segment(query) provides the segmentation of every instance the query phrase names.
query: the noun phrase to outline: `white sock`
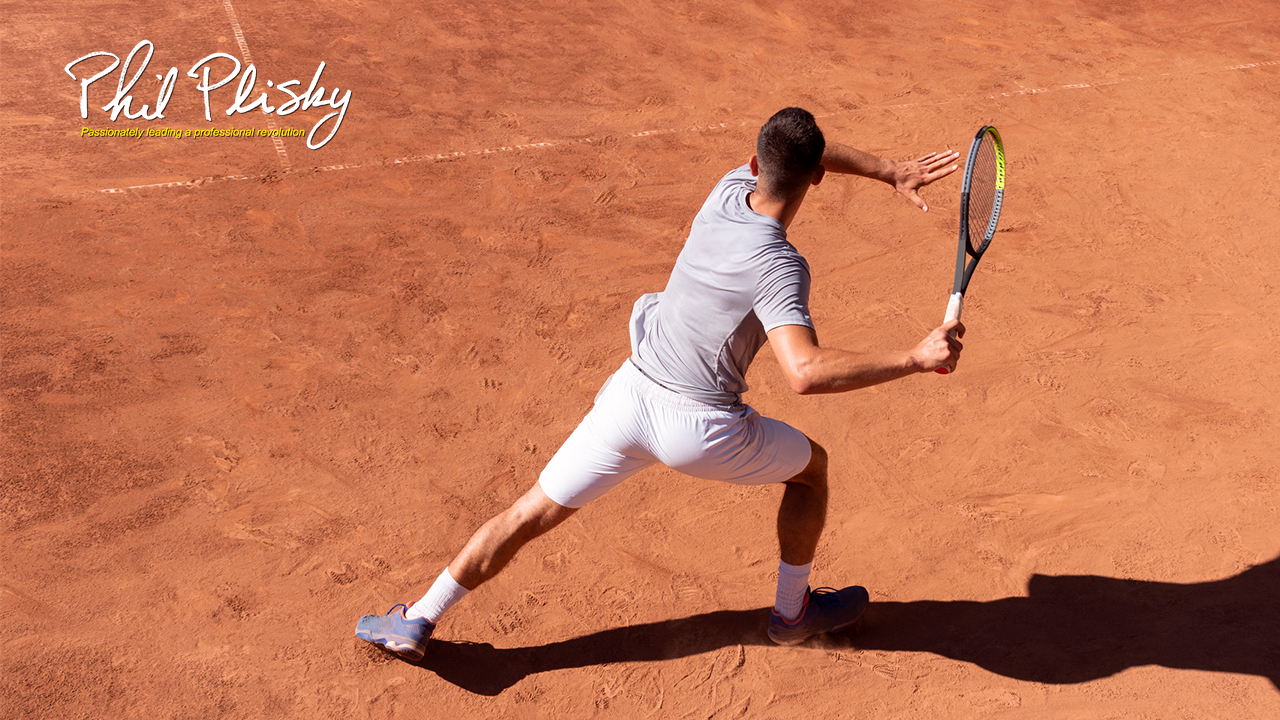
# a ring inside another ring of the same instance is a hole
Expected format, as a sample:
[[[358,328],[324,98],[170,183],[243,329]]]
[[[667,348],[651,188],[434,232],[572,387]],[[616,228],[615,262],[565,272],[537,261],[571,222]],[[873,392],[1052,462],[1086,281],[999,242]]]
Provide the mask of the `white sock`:
[[[446,567],[423,598],[408,609],[405,614],[407,619],[425,618],[429,623],[437,624],[445,612],[454,604],[467,595],[470,591],[456,582]]]
[[[808,590],[808,581],[812,567],[812,562],[801,566],[791,565],[785,562],[780,562],[778,581],[775,604],[775,610],[784,618],[790,621],[796,620],[801,613]]]

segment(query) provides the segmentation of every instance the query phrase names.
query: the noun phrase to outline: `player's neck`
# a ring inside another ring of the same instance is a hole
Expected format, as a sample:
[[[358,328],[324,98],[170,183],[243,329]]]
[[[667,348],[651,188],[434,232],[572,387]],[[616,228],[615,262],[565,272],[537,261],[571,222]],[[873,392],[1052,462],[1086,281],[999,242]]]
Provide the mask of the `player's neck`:
[[[773,218],[783,225],[784,229],[788,228],[801,206],[806,193],[802,193],[797,197],[790,200],[777,200],[758,191],[748,194],[746,199],[749,207],[758,214]]]

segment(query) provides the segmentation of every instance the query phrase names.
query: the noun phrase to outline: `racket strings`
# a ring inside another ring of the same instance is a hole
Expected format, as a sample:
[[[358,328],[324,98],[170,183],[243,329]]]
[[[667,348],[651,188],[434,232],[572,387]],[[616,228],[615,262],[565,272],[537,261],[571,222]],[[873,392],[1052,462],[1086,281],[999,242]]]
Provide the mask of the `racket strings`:
[[[983,137],[975,154],[969,197],[967,221],[968,225],[970,250],[971,254],[980,255],[991,241],[987,232],[995,207],[998,167],[997,153],[993,136],[989,131]],[[974,250],[973,240],[979,240],[982,244]]]

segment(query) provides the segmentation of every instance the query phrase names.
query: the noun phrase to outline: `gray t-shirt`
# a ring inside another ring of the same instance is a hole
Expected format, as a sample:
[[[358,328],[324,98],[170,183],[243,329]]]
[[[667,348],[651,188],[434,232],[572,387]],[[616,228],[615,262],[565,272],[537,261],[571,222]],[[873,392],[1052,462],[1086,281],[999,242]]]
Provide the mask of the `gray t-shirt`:
[[[644,295],[635,303],[630,324],[633,363],[650,379],[673,391],[708,404],[725,407],[737,405],[748,388],[744,374],[772,328],[784,325],[813,326],[808,307],[810,274],[807,262],[788,241],[781,222],[753,211],[745,199],[757,186],[747,164],[728,173],[720,180],[693,221],[690,233],[663,292]]]

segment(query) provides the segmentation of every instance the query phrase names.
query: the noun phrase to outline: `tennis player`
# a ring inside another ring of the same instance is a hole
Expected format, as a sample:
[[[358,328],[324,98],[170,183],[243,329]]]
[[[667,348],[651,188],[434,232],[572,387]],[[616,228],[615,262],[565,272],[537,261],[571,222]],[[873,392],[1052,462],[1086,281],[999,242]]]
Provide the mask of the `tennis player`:
[[[421,659],[436,624],[451,606],[502,570],[525,544],[562,523],[579,509],[644,468],[659,462],[688,475],[742,485],[786,484],[777,519],[780,559],[778,583],[767,635],[778,644],[795,645],[814,635],[846,628],[858,619],[869,599],[863,587],[810,589],[809,574],[827,510],[827,452],[796,428],[762,415],[742,402],[748,367],[767,338],[790,385],[799,394],[846,392],[957,363],[962,345],[948,330],[965,331],[958,320],[941,325],[910,350],[861,354],[819,347],[809,309],[810,275],[807,263],[786,235],[811,186],[817,186],[829,171],[886,181],[923,210],[928,210],[918,189],[955,171],[958,152],[932,153],[914,161],[898,163],[838,144],[827,145],[813,115],[800,108],[786,108],[775,115],[760,129],[755,156],[720,179],[697,215],[664,292],[644,295],[635,303],[630,323],[632,354],[601,388],[589,413],[547,465],[534,487],[479,529],[416,604],[397,604],[385,615],[366,615],[357,622],[356,636],[415,661]]]

